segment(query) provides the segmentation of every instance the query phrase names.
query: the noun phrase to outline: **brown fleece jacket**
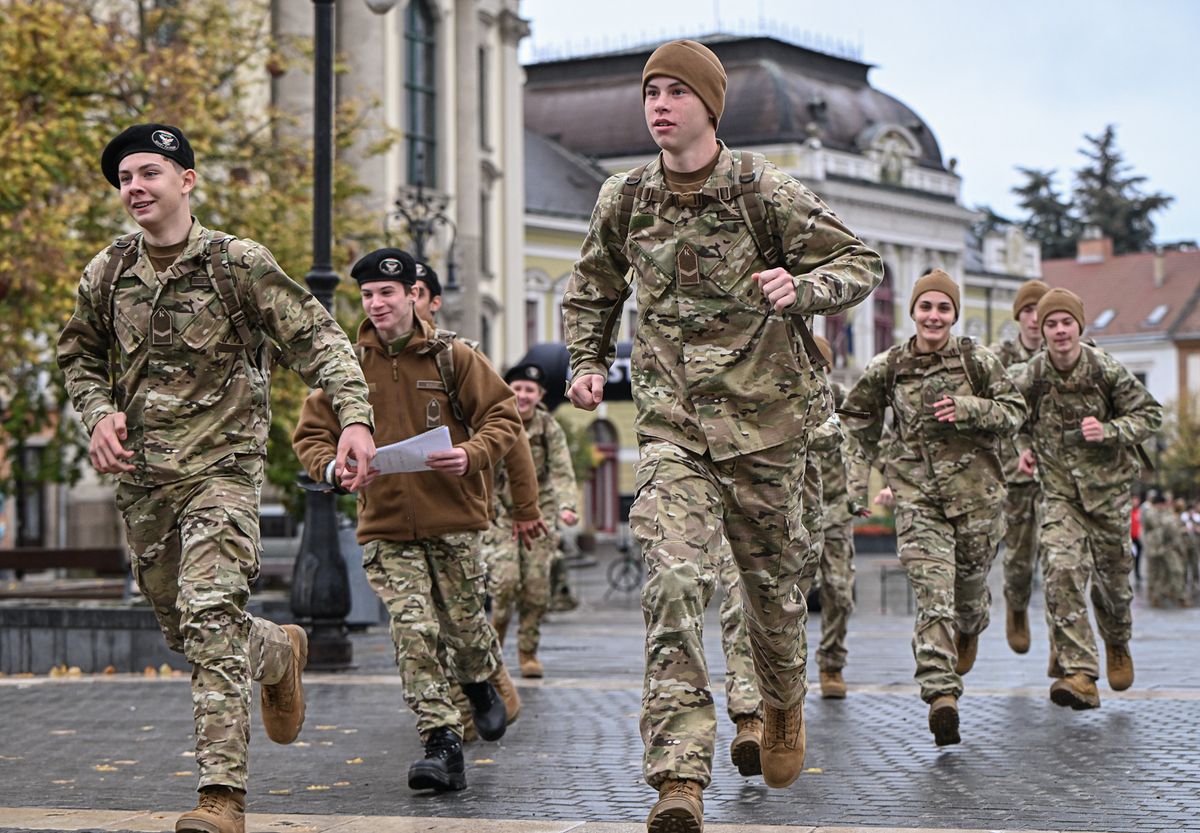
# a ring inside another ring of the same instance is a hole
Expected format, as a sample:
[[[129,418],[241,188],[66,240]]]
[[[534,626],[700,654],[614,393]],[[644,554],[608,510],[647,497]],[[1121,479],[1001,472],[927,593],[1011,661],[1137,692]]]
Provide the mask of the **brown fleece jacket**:
[[[455,419],[434,359],[433,327],[419,321],[408,344],[393,356],[368,320],[360,326],[357,348],[375,416],[375,444],[381,446],[406,439],[444,423],[449,429],[452,443],[467,450],[468,473],[461,477],[431,471],[380,476],[358,496],[358,543],[376,540],[404,541],[487,528],[492,518],[486,483],[495,462],[504,457],[524,432],[511,389],[483,357],[457,339],[450,341],[460,404],[474,434],[468,438],[467,428]],[[318,389],[306,399],[293,438],[294,449],[312,478],[322,480],[327,464],[335,458],[340,427],[327,396]],[[522,507],[518,520],[535,520],[540,517],[534,488],[532,502]]]

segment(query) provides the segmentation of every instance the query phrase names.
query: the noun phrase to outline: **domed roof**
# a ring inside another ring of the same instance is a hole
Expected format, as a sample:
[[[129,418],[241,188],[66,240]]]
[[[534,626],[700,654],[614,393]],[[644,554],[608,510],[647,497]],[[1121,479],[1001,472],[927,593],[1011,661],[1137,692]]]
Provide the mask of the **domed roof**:
[[[914,161],[924,167],[944,170],[940,149],[931,129],[914,111],[893,97],[872,87],[866,77],[872,65],[807,49],[769,37],[722,36],[702,39],[721,59],[728,77],[726,103],[717,135],[733,148],[803,141],[814,135],[828,148],[861,153],[882,130],[900,127],[920,147]],[[644,123],[639,85],[642,67],[655,45],[635,50],[526,65],[525,122],[528,129],[550,137],[577,153],[599,158],[649,154],[658,151]]]

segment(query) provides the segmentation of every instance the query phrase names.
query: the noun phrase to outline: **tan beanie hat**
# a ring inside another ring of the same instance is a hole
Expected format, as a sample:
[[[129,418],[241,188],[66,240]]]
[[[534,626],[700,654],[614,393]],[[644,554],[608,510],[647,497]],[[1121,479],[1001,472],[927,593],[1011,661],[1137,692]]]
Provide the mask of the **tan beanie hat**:
[[[1086,326],[1082,299],[1071,291],[1061,288],[1054,288],[1048,290],[1037,303],[1037,314],[1040,327],[1044,328],[1044,323],[1047,317],[1055,312],[1066,312],[1077,320],[1081,334]]]
[[[814,340],[820,353],[831,368],[833,365],[833,355],[831,346],[827,339],[819,335],[813,335]]]
[[[647,61],[643,70],[641,86],[644,93],[647,82],[654,76],[665,76],[685,82],[701,100],[713,117],[715,125],[719,123],[723,111],[727,80],[725,70],[716,55],[704,45],[692,40],[677,40],[663,44],[655,50]]]
[[[1036,305],[1041,298],[1050,288],[1046,283],[1036,279],[1027,282],[1018,289],[1013,305],[1013,318],[1017,321],[1020,311],[1026,306],[1032,304]]]
[[[941,291],[951,299],[954,309],[956,322],[960,314],[960,293],[959,286],[949,274],[940,269],[934,269],[927,274],[921,277],[915,282],[910,301],[909,312],[911,318],[920,295],[930,291]]]

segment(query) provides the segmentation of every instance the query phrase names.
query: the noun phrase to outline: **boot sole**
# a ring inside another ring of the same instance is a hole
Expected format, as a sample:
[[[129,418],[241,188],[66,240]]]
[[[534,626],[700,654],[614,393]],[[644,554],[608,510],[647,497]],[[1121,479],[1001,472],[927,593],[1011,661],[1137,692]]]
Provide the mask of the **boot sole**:
[[[732,762],[742,776],[746,777],[762,775],[762,770],[759,743],[752,738],[746,739],[739,743],[736,738],[730,749]]]
[[[176,822],[175,829],[176,833],[222,833],[222,829],[228,827],[228,820],[222,825],[204,820],[181,819]],[[244,818],[241,823],[233,822],[235,826],[234,829],[240,833],[244,833]]]
[[[836,689],[827,691],[824,687],[821,691],[821,699],[839,700],[846,699],[847,693],[845,689],[838,690]]]
[[[959,728],[960,721],[957,709],[948,707],[935,710],[930,715],[929,719],[930,729],[934,736],[935,744],[940,747],[962,743]]]
[[[434,765],[428,765],[423,762],[418,762],[410,768],[408,775],[408,785],[410,789],[417,791],[431,790],[436,792],[459,791],[466,788],[465,773],[448,772]]]
[[[1129,689],[1133,683],[1133,679],[1125,680],[1119,679],[1114,681],[1110,676],[1108,679],[1110,689],[1114,691],[1123,691]]]
[[[681,807],[679,808],[669,808],[652,815],[647,824],[647,833],[703,833],[703,820],[697,820],[690,809]]]
[[[1050,694],[1051,701],[1057,705],[1064,707],[1069,707],[1075,710],[1087,710],[1099,708],[1100,704],[1098,697],[1094,700],[1080,695],[1070,688],[1064,686],[1052,690]]]

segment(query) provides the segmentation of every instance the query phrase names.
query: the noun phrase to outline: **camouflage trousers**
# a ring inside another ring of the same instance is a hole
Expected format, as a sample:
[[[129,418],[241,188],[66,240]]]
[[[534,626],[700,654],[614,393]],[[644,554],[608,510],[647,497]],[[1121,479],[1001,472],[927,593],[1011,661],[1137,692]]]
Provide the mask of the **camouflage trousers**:
[[[852,524],[844,524],[825,529],[819,564],[821,614],[821,636],[817,659],[820,670],[829,672],[838,671],[845,667],[847,657],[846,640],[849,617],[853,610],[854,574],[854,549]]]
[[[1044,501],[1041,540],[1046,616],[1052,645],[1064,674],[1084,673],[1096,680],[1100,675],[1098,652],[1088,615],[1087,596],[1089,582],[1097,625],[1105,642],[1128,644],[1132,631],[1131,603],[1133,595],[1130,579],[1133,563],[1130,538],[1131,498],[1127,491],[1112,494],[1093,511],[1085,511],[1079,502],[1047,494]]]
[[[648,573],[641,597],[646,627],[646,668],[640,727],[645,746],[644,773],[647,783],[656,788],[667,778],[695,780],[706,786],[710,780],[715,731],[715,710],[703,648],[703,614],[714,588],[722,533],[727,537],[740,575],[743,607],[758,687],[763,700],[780,709],[802,703],[806,693],[806,604],[798,585],[813,556],[802,520],[802,481],[807,448],[791,443],[722,462],[665,441],[644,441],[635,474],[636,495],[630,516],[631,529],[641,548]]]
[[[472,683],[486,680],[501,664],[497,637],[484,612],[486,581],[479,549],[481,532],[463,532],[403,542],[371,541],[363,549],[364,568],[369,582],[388,610],[391,634],[406,704],[415,713],[417,729],[423,740],[436,728],[447,726],[461,737],[464,730],[461,713],[453,701],[449,679]],[[444,644],[439,659],[439,640]]]
[[[719,613],[722,649],[726,663],[725,686],[727,701],[727,714],[732,722],[743,716],[757,716],[761,714],[761,701],[754,669],[745,617],[742,606],[739,573],[727,541],[722,538],[717,569],[718,582],[723,595]]]
[[[1031,597],[1034,572],[1037,560],[1038,534],[1040,523],[1041,486],[1036,480],[1026,483],[1009,484],[1005,504],[1006,530],[1004,536],[1004,594],[1008,608],[1023,611],[1028,609]]]
[[[914,502],[898,505],[895,512],[899,558],[906,571],[915,596],[917,613],[912,644],[917,667],[915,677],[920,686],[922,700],[929,702],[941,695],[961,696],[963,689],[962,678],[953,670],[957,660],[956,634],[980,634],[989,624],[990,593],[987,584],[987,577],[1003,534],[1004,520],[1001,507],[986,506],[955,517],[947,517],[939,504],[924,498]]]
[[[489,591],[492,597],[492,621],[498,631],[507,628],[515,607],[519,624],[517,639],[518,650],[525,653],[536,653],[540,643],[540,626],[550,602],[550,569],[558,547],[557,535],[550,533],[537,539],[529,547],[513,537],[513,528],[511,520],[494,522],[485,535],[484,558],[487,566]]]
[[[1186,561],[1183,553],[1178,548],[1163,544],[1161,540],[1149,542],[1144,554],[1147,570],[1147,589],[1148,601],[1152,606],[1159,607],[1171,602],[1181,605],[1186,603],[1185,581]]]
[[[207,474],[164,486],[145,488],[120,483],[115,500],[125,520],[134,580],[152,606],[169,648],[184,655],[192,667],[192,694],[199,786],[221,785],[246,789],[252,680],[271,685],[280,680],[291,662],[291,643],[280,625],[248,614],[249,584],[258,574],[260,553],[259,514],[260,475]]]

